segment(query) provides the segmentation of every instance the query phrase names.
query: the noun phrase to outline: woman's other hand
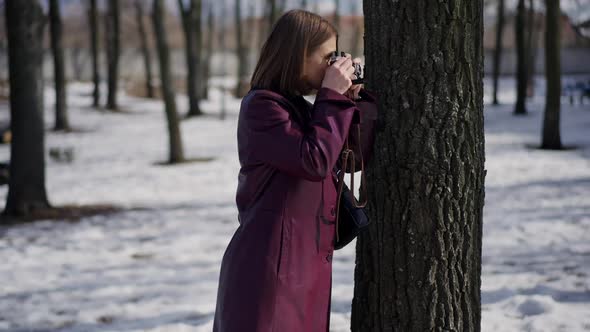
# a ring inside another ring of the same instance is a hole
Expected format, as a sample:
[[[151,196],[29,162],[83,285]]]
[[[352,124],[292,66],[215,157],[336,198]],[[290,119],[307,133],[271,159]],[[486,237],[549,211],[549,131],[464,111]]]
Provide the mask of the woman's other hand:
[[[351,78],[354,72],[354,68],[352,64],[351,56],[347,54],[347,57],[342,57],[337,60],[330,66],[327,69],[324,77],[321,86],[324,87],[330,88],[342,94],[344,94],[348,91],[352,84]]]

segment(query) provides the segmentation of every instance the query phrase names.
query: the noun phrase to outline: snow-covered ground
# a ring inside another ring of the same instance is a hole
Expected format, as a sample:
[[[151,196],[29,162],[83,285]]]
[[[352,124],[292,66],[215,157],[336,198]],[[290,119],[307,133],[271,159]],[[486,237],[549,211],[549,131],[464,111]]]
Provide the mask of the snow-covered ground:
[[[224,251],[237,225],[234,197],[237,181],[236,124],[239,100],[227,100],[228,116],[225,121],[218,120],[220,92],[214,89],[202,107],[210,115],[181,123],[186,157],[214,157],[214,161],[173,166],[157,166],[167,158],[166,124],[161,102],[121,96],[121,106],[128,113],[118,114],[96,111],[89,107],[91,86],[86,84],[69,84],[70,123],[85,132],[67,134],[47,132],[46,148],[73,148],[76,160],[68,165],[47,158],[47,189],[53,205],[111,203],[130,208],[118,214],[86,218],[79,222],[42,221],[0,230],[0,331],[211,331],[220,262]],[[590,331],[590,109],[563,103],[562,136],[564,144],[579,146],[575,151],[541,151],[525,147],[539,143],[544,98],[534,98],[528,105],[530,116],[512,117],[513,81],[503,79],[501,100],[508,105],[495,107],[486,104],[485,117],[487,177],[483,248],[482,303],[482,331]],[[332,331],[348,331],[353,286],[354,244],[335,254],[332,324]],[[52,91],[48,89],[46,95],[46,119],[48,128],[53,124]],[[0,161],[9,159],[9,146],[0,146]],[[7,119],[9,105],[1,103],[0,118]],[[5,201],[7,186],[1,186],[0,201]],[[179,96],[179,109],[186,110],[186,100]],[[489,101],[488,83],[485,100]]]

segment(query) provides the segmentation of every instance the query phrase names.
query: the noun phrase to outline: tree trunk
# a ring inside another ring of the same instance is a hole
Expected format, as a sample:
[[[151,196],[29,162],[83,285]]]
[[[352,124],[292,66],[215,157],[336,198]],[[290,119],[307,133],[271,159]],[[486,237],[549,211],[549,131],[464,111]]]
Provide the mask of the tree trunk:
[[[93,107],[98,107],[100,99],[100,86],[99,63],[98,40],[98,19],[97,0],[90,0],[89,16],[90,28],[90,37],[91,43],[93,82]]]
[[[37,0],[6,0],[4,4],[9,57],[8,61],[10,88],[10,122],[12,134],[12,142],[10,148],[10,173],[8,194],[4,214],[10,216],[26,216],[35,210],[49,207],[45,185],[44,133],[43,110],[43,83],[42,68],[43,48],[42,44],[44,25],[44,19],[42,9]]]
[[[64,59],[64,54],[62,40],[62,25],[60,9],[58,0],[49,0],[49,10],[51,37],[51,46],[53,55],[54,71],[54,81],[56,101],[55,106],[55,121],[54,130],[69,130],[69,126],[67,113],[66,89]]]
[[[200,84],[198,70],[199,70],[201,43],[201,0],[191,0],[187,8],[183,3],[183,0],[178,0],[178,4],[182,19],[185,41],[185,53],[188,72],[187,77],[187,94],[189,101],[189,110],[187,116],[197,116],[202,115],[199,105],[199,99]]]
[[[501,65],[502,45],[502,41],[504,26],[504,0],[498,0],[497,19],[496,27],[495,46],[493,58],[493,104],[498,105],[499,103],[497,93],[498,95],[498,84],[499,76]]]
[[[540,148],[547,149],[562,149],[560,133],[560,105],[561,91],[560,46],[560,17],[561,13],[559,0],[546,0],[546,19],[545,42],[545,69],[547,85],[546,101],[543,124],[542,143]]]
[[[144,67],[146,78],[146,93],[148,98],[155,98],[153,83],[152,75],[151,54],[149,47],[148,41],[147,34],[144,22],[144,11],[143,4],[144,2],[140,0],[135,0],[136,15],[136,19],[138,27],[139,37],[140,35],[141,51],[143,56],[144,62]]]
[[[528,57],[527,76],[527,97],[531,97],[534,96],[534,86],[535,66],[537,50],[537,28],[534,5],[534,0],[529,0],[527,32],[527,53]]]
[[[467,0],[450,2],[372,0],[365,2],[365,43],[367,88],[376,92],[379,97],[379,114],[373,160],[367,170],[368,198],[367,213],[372,222],[368,230],[357,239],[355,282],[351,324],[352,331],[480,331],[481,310],[480,299],[482,224],[484,197],[483,72],[483,0]],[[390,48],[384,45],[404,45]]]
[[[161,89],[164,101],[169,134],[169,163],[175,163],[184,161],[183,148],[178,118],[172,79],[170,72],[170,65],[169,52],[166,35],[164,20],[164,10],[162,0],[154,0],[152,16],[154,29],[156,38],[160,69]]]
[[[117,110],[118,105],[117,102],[118,70],[120,53],[120,19],[119,0],[109,0],[108,15],[107,35],[108,41],[107,55],[108,69],[108,91],[106,108],[112,110]]]
[[[247,66],[248,64],[247,51],[244,45],[243,36],[241,14],[241,0],[235,0],[235,24],[236,28],[237,44],[236,50],[238,62],[237,83],[235,94],[236,97],[241,98],[246,95],[248,91],[249,83],[247,79]]]
[[[201,88],[202,92],[201,94],[201,98],[208,99],[208,91],[210,75],[210,71],[211,59],[213,55],[213,41],[215,34],[215,24],[213,10],[213,5],[211,2],[209,5],[209,10],[207,22],[208,26],[208,32],[207,43],[205,47],[205,56],[202,62],[203,66],[202,69],[201,82],[202,80]]]
[[[517,58],[517,99],[514,111],[514,114],[519,115],[523,115],[527,113],[526,108],[526,92],[528,76],[527,73],[527,57],[525,37],[526,21],[525,17],[526,15],[524,0],[518,0],[515,29],[516,42]]]

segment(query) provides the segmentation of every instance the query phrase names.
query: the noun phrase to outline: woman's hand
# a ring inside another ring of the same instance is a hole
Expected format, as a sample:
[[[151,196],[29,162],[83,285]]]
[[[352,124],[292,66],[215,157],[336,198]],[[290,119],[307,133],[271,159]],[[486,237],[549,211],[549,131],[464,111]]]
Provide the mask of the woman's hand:
[[[364,85],[365,84],[355,84],[350,87],[344,94],[344,95],[353,100],[357,100],[359,97],[359,92]],[[361,64],[361,59],[359,58],[355,58],[352,63],[356,63]],[[353,74],[351,79],[357,79],[356,75]]]
[[[326,70],[321,86],[330,88],[342,94],[345,94],[351,86],[352,84],[351,78],[354,72],[354,68],[352,64],[351,56],[347,53],[346,57],[342,57],[337,60],[330,66]]]

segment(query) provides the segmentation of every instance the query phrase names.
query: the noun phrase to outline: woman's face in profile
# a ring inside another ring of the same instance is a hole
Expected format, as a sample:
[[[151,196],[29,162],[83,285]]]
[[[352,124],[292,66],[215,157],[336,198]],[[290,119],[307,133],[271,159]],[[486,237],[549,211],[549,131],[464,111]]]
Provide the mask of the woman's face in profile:
[[[320,89],[328,64],[332,52],[336,51],[336,37],[333,36],[321,45],[311,54],[305,59],[305,69],[303,75],[303,79],[309,87],[318,90]]]

